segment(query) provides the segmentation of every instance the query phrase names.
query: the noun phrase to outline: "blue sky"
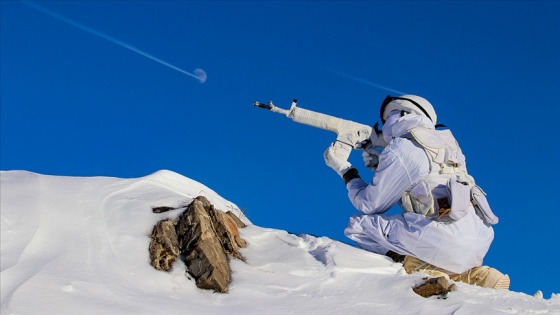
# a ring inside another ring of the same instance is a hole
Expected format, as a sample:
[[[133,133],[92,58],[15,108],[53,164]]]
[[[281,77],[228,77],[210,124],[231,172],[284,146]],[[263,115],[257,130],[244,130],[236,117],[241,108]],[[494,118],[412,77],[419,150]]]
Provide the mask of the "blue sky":
[[[296,97],[301,107],[368,124],[376,123],[381,101],[391,90],[420,95],[432,101],[440,121],[451,128],[466,155],[469,171],[486,192],[500,223],[495,227],[496,238],[484,262],[511,276],[511,289],[530,294],[541,288],[547,297],[560,291],[560,278],[553,265],[558,249],[557,224],[560,220],[557,121],[560,90],[560,2],[550,1],[416,1],[264,2],[250,1],[47,1],[33,2],[60,16],[52,16],[20,1],[1,1],[0,169],[5,170],[27,170],[44,174],[78,176],[142,177],[161,169],[171,170],[203,183],[242,208],[252,222],[260,226],[324,236],[347,242],[342,232],[350,216],[355,214],[340,178],[323,161],[323,151],[336,138],[333,133],[294,123],[285,117],[253,107],[253,101],[272,102],[286,109]],[[350,158],[367,181],[373,174],[364,167],[358,150]],[[191,74],[202,68],[208,75],[204,83],[145,54]]]

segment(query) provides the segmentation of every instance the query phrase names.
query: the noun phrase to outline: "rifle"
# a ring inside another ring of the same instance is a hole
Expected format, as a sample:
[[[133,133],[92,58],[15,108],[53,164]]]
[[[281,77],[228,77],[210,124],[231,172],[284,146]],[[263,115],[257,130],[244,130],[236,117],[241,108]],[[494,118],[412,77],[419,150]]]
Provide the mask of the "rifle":
[[[386,144],[376,123],[373,127],[348,120],[309,110],[297,107],[297,99],[294,99],[291,106],[288,110],[283,109],[276,106],[271,101],[267,104],[255,102],[254,106],[272,111],[277,113],[284,114],[289,118],[296,122],[304,124],[318,128],[335,132],[337,135],[335,146],[349,146],[355,149],[359,149],[364,150],[371,147],[385,147]],[[371,135],[375,132],[375,136]]]

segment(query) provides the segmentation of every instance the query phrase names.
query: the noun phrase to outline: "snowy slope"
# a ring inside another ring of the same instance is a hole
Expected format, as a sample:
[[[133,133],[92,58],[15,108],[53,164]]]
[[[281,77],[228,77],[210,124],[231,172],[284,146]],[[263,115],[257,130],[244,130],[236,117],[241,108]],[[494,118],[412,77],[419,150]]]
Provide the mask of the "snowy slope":
[[[242,251],[248,262],[232,261],[233,278],[228,295],[197,289],[192,280],[185,276],[185,265],[179,260],[171,273],[157,271],[149,265],[148,249],[150,232],[156,222],[166,217],[176,217],[183,209],[160,214],[151,213],[154,206],[186,206],[195,196],[204,195],[219,209],[239,213],[237,206],[202,184],[169,171],[161,171],[138,179],[124,179],[105,177],[64,177],[43,175],[22,171],[2,171],[1,175],[1,314],[285,314],[468,314],[560,314],[560,296],[554,295],[548,299],[540,299],[521,293],[486,289],[459,283],[458,290],[444,300],[434,298],[424,299],[413,292],[410,288],[421,281],[422,275],[406,275],[401,266],[382,256],[370,253],[328,238],[289,234],[284,231],[255,226],[246,218],[242,219],[250,226],[241,230],[242,236],[250,245]]]

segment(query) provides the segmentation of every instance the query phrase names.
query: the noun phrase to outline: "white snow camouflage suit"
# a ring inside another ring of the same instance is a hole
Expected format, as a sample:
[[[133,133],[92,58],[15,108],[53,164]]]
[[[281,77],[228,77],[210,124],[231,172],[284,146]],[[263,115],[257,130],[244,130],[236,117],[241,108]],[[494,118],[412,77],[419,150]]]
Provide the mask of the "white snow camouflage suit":
[[[403,198],[405,192],[429,174],[431,163],[423,148],[411,140],[401,137],[413,128],[426,128],[434,130],[434,125],[427,117],[413,114],[409,114],[387,123],[383,128],[384,136],[388,134],[393,138],[381,153],[375,176],[369,185],[360,178],[354,178],[347,183],[348,195],[353,205],[364,214],[352,216],[344,234],[358,243],[361,248],[383,255],[390,250],[403,255],[409,255],[453,273],[460,274],[474,267],[481,265],[494,237],[493,229],[476,214],[472,204],[468,208],[467,214],[459,220],[450,222],[438,222],[418,213],[408,212],[391,216],[383,214]],[[446,178],[441,178],[441,185],[445,184]]]

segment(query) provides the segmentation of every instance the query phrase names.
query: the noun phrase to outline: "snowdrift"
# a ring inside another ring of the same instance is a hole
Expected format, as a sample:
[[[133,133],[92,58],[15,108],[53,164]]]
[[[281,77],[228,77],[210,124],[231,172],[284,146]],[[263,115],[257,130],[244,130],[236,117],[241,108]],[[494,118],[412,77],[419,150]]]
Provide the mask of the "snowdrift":
[[[206,186],[173,172],[163,170],[142,178],[128,179],[105,177],[71,177],[51,176],[23,171],[0,171],[1,213],[1,314],[10,314],[295,314],[448,314],[456,312],[460,314],[560,314],[560,298],[556,295],[549,299],[539,299],[522,293],[492,290],[458,283],[458,291],[451,293],[447,299],[423,298],[415,294],[410,288],[422,281],[422,275],[406,275],[400,264],[393,263],[389,258],[364,251],[329,238],[290,234],[285,231],[256,226],[242,215],[238,207]],[[241,251],[247,261],[231,260],[232,280],[228,295],[197,289],[193,280],[188,278],[183,261],[177,261],[170,273],[155,270],[150,265],[148,250],[151,229],[159,220],[176,217],[183,209],[158,214],[152,213],[152,207],[161,206],[182,207],[199,195],[203,195],[222,211],[230,210],[239,215],[249,227],[239,230],[249,246]]]

